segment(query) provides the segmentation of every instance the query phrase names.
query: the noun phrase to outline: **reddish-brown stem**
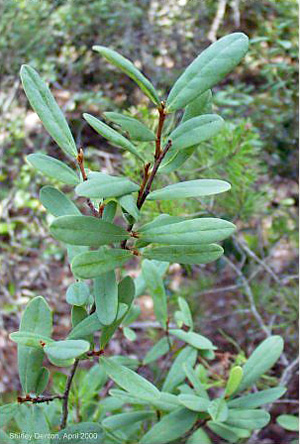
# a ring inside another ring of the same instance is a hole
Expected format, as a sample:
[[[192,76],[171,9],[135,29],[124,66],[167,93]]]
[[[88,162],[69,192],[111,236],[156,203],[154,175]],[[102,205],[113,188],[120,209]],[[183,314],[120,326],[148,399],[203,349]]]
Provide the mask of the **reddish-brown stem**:
[[[78,150],[77,161],[82,177],[83,180],[86,181],[88,179],[84,168],[84,157],[82,148],[79,148]],[[93,216],[98,217],[100,216],[100,213],[97,211],[89,198],[87,198],[87,204],[91,210],[93,215]]]
[[[103,354],[104,354],[104,350],[92,350],[88,352],[87,351],[87,356],[99,356]]]
[[[147,197],[149,193],[154,179],[160,165],[163,159],[170,148],[172,144],[170,139],[163,150],[161,148],[161,140],[163,127],[166,115],[164,102],[161,102],[160,108],[158,108],[159,114],[159,119],[156,136],[156,145],[154,157],[155,160],[151,173],[149,173],[150,165],[149,163],[144,166],[144,174],[143,179],[138,195],[137,202],[137,206],[140,210]],[[129,232],[132,230],[134,223],[127,225],[127,231]],[[126,249],[127,242],[125,239],[121,244],[121,248]]]
[[[139,196],[137,202],[137,206],[140,210],[142,206],[145,201],[147,196],[149,193],[154,179],[160,165],[163,159],[170,148],[172,144],[172,140],[169,140],[166,145],[164,149],[160,154],[158,158],[156,159],[151,172],[147,181],[145,185],[142,184],[143,188],[142,193],[140,188]],[[121,244],[121,248],[126,249],[127,242],[125,239]],[[132,229],[134,224],[129,224],[127,227],[127,232],[131,232]],[[136,254],[135,252],[132,253]]]
[[[137,202],[139,202],[139,200],[141,197],[143,193],[149,177],[149,170],[151,165],[152,164],[148,163],[144,165],[144,171],[143,180],[139,190]]]
[[[155,155],[155,159],[156,161],[159,157],[161,153],[161,141],[162,131],[166,115],[164,102],[161,102],[161,107],[158,109],[159,113],[159,119],[156,136],[156,144]]]
[[[165,147],[155,162],[153,166],[153,168],[150,174],[149,179],[141,197],[137,203],[137,205],[139,209],[141,208],[149,193],[154,179],[160,165],[163,159],[170,148],[171,148],[172,142],[173,141],[169,140],[168,141]]]
[[[25,397],[18,397],[17,400],[18,403],[22,403],[29,402],[33,403],[33,404],[46,402],[47,403],[56,399],[63,399],[63,395],[59,395],[43,396],[32,397],[28,395]]]

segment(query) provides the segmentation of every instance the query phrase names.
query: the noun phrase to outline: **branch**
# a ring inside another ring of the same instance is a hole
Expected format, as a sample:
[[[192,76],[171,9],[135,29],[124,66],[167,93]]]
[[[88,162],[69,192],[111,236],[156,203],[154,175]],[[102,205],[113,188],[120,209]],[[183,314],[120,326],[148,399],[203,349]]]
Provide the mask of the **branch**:
[[[63,395],[62,396],[63,402],[62,411],[62,415],[60,427],[61,430],[65,428],[66,426],[68,415],[68,405],[69,395],[71,387],[72,381],[74,377],[79,361],[80,360],[76,359],[72,367],[71,372],[68,377],[67,380],[66,387]]]
[[[156,137],[156,142],[155,159],[157,160],[159,157],[161,153],[161,139],[162,131],[166,115],[165,110],[165,106],[164,102],[161,102],[161,108],[158,109],[159,113],[159,120]]]
[[[140,200],[145,189],[147,182],[149,178],[149,173],[150,165],[152,164],[148,163],[144,165],[144,171],[143,180],[139,190],[138,197],[137,201],[139,201],[139,198]]]
[[[215,42],[216,40],[216,36],[225,14],[226,4],[227,6],[227,0],[219,0],[216,14],[207,37],[211,42]]]
[[[240,26],[240,18],[239,1],[241,0],[232,0],[230,5],[233,11],[234,25],[237,30]]]
[[[288,365],[284,371],[280,380],[280,385],[281,385],[285,386],[289,381],[293,375],[294,367],[298,366],[299,361],[299,357],[298,357]]]
[[[84,167],[84,157],[82,148],[79,148],[77,158],[77,162],[81,172],[82,178],[85,182],[87,180],[87,176]],[[88,205],[92,212],[93,216],[98,217],[100,216],[100,214],[95,208],[90,199],[91,198],[87,198],[86,200]]]
[[[229,259],[225,256],[224,257],[224,258],[228,264],[235,272],[238,275],[242,282],[245,290],[245,293],[250,305],[250,309],[257,322],[268,338],[272,334],[264,322],[263,319],[259,313],[258,313],[253,294],[250,286],[246,278],[240,269]]]
[[[173,142],[169,139],[164,149],[160,154],[158,158],[155,162],[148,181],[144,191],[141,196],[141,197],[137,203],[138,208],[141,209],[141,208],[149,193],[154,179],[160,165],[166,154],[171,147]]]
[[[234,241],[246,252],[246,254],[260,264],[262,268],[264,268],[277,284],[282,285],[281,281],[271,268],[270,266],[266,264],[264,260],[260,259],[244,242],[240,241],[236,236],[233,236]]]
[[[164,102],[161,103],[161,108],[159,108],[159,120],[156,139],[156,148],[154,157],[155,159],[153,167],[150,174],[149,171],[150,165],[146,164],[144,167],[144,175],[142,183],[138,194],[137,205],[138,209],[140,210],[145,201],[147,196],[149,193],[154,179],[160,165],[165,156],[172,145],[172,141],[168,140],[167,144],[163,150],[161,150],[161,138],[164,121],[166,116]],[[134,223],[128,224],[127,229],[128,233],[132,230]],[[121,248],[126,249],[127,241],[128,240],[124,240],[121,244]]]
[[[52,401],[56,399],[63,399],[63,395],[59,395],[43,396],[32,397],[29,395],[25,396],[27,397],[18,397],[17,400],[18,403],[22,403],[29,402],[33,403],[33,404],[46,402],[47,403]]]

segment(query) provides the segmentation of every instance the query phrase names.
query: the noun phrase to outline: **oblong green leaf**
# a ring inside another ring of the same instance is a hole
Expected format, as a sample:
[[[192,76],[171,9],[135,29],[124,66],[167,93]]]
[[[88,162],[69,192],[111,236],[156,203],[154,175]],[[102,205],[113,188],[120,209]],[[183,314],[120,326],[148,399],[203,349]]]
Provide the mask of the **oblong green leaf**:
[[[36,394],[38,395],[44,392],[48,384],[50,376],[50,372],[47,368],[43,367],[41,369],[37,383],[36,390]]]
[[[105,370],[111,379],[118,385],[122,388],[130,393],[137,395],[142,399],[146,400],[155,398],[159,398],[160,394],[159,390],[151,383],[147,380],[130,369],[116,363],[111,359],[100,357],[100,365],[103,365]]]
[[[247,52],[249,39],[245,34],[237,32],[226,36],[211,45],[196,58],[185,70],[175,83],[171,90],[167,99],[166,106],[168,112],[172,112],[182,108],[201,94],[208,89],[212,87],[225,77],[241,60]]]
[[[117,204],[113,199],[106,204],[105,205],[102,216],[102,219],[108,222],[113,222],[114,219],[116,214],[117,208]]]
[[[167,298],[164,285],[163,280],[156,266],[150,261],[146,259],[142,263],[142,273],[151,296],[153,300],[155,314],[157,321],[161,324],[164,329],[167,325],[168,314],[167,307]]]
[[[87,352],[89,350],[90,346],[89,342],[82,340],[64,340],[62,341],[56,341],[52,343],[45,346],[44,350],[48,357],[60,360],[61,359],[66,360],[76,358]]]
[[[136,320],[141,313],[140,305],[132,304],[122,323],[123,327],[126,326],[128,326]]]
[[[18,414],[16,418],[17,423],[19,428],[22,432],[19,439],[17,439],[17,442],[26,443],[34,443],[38,444],[40,440],[38,437],[43,436],[42,440],[43,444],[50,444],[50,432],[48,422],[45,414],[45,410],[41,406],[32,404],[34,405],[27,406],[20,406]],[[24,441],[21,437],[27,437]],[[32,437],[29,440],[28,437]]]
[[[39,197],[41,202],[46,209],[53,215],[57,217],[59,216],[72,215],[79,215],[81,214],[79,210],[73,202],[63,193],[57,189],[51,186],[45,186],[41,188]]]
[[[225,400],[221,398],[218,398],[212,401],[211,401],[209,405],[207,410],[211,417],[213,421],[218,422],[225,422],[228,417],[229,412],[227,404]]]
[[[132,342],[135,341],[137,337],[135,331],[132,329],[128,327],[124,327],[123,330],[124,337],[128,340]]]
[[[225,220],[214,218],[198,218],[159,227],[151,228],[138,233],[140,239],[146,242],[161,243],[171,245],[190,245],[205,244],[222,240],[231,235],[234,231],[236,227],[232,223]]]
[[[168,392],[172,392],[186,377],[186,375],[183,368],[183,364],[189,363],[193,367],[197,358],[197,352],[194,348],[187,346],[178,354],[173,363],[169,371],[162,387],[162,391]]]
[[[96,277],[101,275],[107,272],[123,265],[130,259],[134,256],[132,254],[129,250],[116,249],[106,250],[102,249],[97,251],[91,251],[77,255],[72,261],[71,268],[73,273],[80,278],[87,279]]]
[[[150,419],[155,416],[155,412],[151,411],[141,411],[139,412],[134,412],[122,413],[110,416],[104,419],[102,422],[103,427],[112,430],[117,430],[123,427],[127,427],[128,426],[145,420]]]
[[[25,346],[37,348],[42,350],[44,345],[52,343],[53,341],[52,339],[46,336],[35,333],[23,331],[18,331],[20,332],[14,332],[9,335],[10,339],[15,342],[21,345],[25,345]]]
[[[185,149],[198,144],[207,140],[214,136],[223,128],[224,124],[224,120],[220,116],[213,114],[204,115],[192,118],[178,126],[169,136],[169,138],[172,142],[170,153],[177,150]]]
[[[39,153],[27,155],[27,159],[30,164],[40,172],[44,174],[49,177],[62,182],[69,185],[77,185],[80,181],[77,173],[64,163],[50,156]]]
[[[10,404],[5,404],[0,406],[0,427],[2,428],[12,420],[15,416],[17,412],[19,407],[18,403],[8,403]],[[1,439],[1,435],[0,437]]]
[[[221,257],[224,251],[222,247],[216,244],[203,244],[205,245],[195,246],[188,245],[186,246],[177,246],[157,247],[144,249],[142,253],[143,257],[150,259],[162,260],[170,262],[174,262],[182,264],[205,264],[216,260]]]
[[[194,117],[205,114],[210,114],[212,111],[212,91],[209,89],[196,97],[193,101],[189,102],[189,103],[186,107],[181,121],[182,123]]]
[[[182,318],[184,322],[184,324],[192,329],[193,329],[193,321],[191,311],[188,302],[182,297],[178,297],[178,304],[182,314]]]
[[[231,443],[235,443],[239,440],[239,436],[235,433],[234,428],[229,426],[222,423],[218,423],[213,421],[208,421],[207,424],[208,428],[216,434],[227,441]]]
[[[299,418],[296,416],[288,414],[284,414],[282,415],[281,415],[276,418],[276,422],[282,427],[286,430],[291,431],[299,431]]]
[[[135,283],[136,291],[135,297],[137,297],[143,294],[146,289],[146,284],[141,272],[140,273],[135,279]],[[163,276],[166,272],[169,266],[169,262],[159,261],[153,261],[158,269],[161,276]]]
[[[90,335],[104,327],[100,322],[96,313],[94,313],[85,318],[75,326],[74,327],[70,333],[67,339],[83,339],[87,336]]]
[[[49,355],[48,358],[51,363],[57,367],[69,367],[73,365],[75,361],[75,359],[74,358],[68,359],[59,359]]]
[[[163,337],[148,351],[143,360],[143,365],[147,365],[154,361],[155,361],[167,353],[168,353],[169,349],[169,345],[167,337]]]
[[[16,441],[14,440],[5,433],[4,430],[0,429],[0,439],[1,444],[16,444]]]
[[[100,346],[102,350],[107,345],[109,341],[113,336],[124,319],[129,310],[128,305],[123,303],[119,303],[118,306],[117,316],[113,323],[107,326],[103,326],[102,333],[101,331]]]
[[[239,366],[234,366],[230,371],[229,377],[226,385],[225,392],[225,396],[228,397],[232,395],[237,389],[239,386],[243,376],[243,369]]]
[[[226,424],[239,428],[242,428],[252,430],[260,429],[268,424],[270,420],[270,416],[269,413],[263,410],[241,409],[230,409],[229,412],[228,417],[226,420]]]
[[[99,277],[94,279],[94,294],[96,307],[96,311],[99,321],[104,325],[108,325],[112,324],[115,319],[117,315],[118,309],[118,287],[114,270],[112,270]]]
[[[194,347],[201,350],[205,349],[206,350],[213,350],[217,348],[212,344],[212,342],[205,337],[194,332],[188,331],[190,332],[186,332],[182,330],[178,329],[171,329],[170,328],[169,333],[181,340]]]
[[[197,413],[193,412],[190,410],[184,408],[180,408],[172,412],[165,416],[150,429],[143,437],[140,442],[140,444],[163,444],[168,443],[177,439],[181,437],[192,428],[197,419]]]
[[[122,129],[127,132],[132,140],[148,142],[147,141],[156,141],[156,135],[141,122],[137,119],[121,114],[114,112],[105,112],[104,115],[107,119],[121,126]]]
[[[199,179],[197,180],[193,180],[182,182],[176,183],[168,186],[162,189],[151,192],[147,197],[148,200],[160,200],[177,199],[189,197],[193,197],[208,196],[217,194],[222,193],[227,191],[232,187],[229,183],[221,180],[207,179]]]
[[[231,408],[246,408],[246,409],[259,407],[262,405],[267,404],[273,402],[282,396],[286,391],[286,387],[277,387],[271,388],[253,393],[228,401],[228,406]]]
[[[186,376],[193,387],[193,388],[197,395],[198,395],[202,398],[210,400],[209,399],[209,397],[205,388],[196,372],[191,364],[191,363],[188,362],[183,364],[183,370]]]
[[[35,70],[31,67],[27,65],[22,65],[20,74],[24,90],[29,101],[33,109],[38,115],[47,131],[59,146],[62,150],[76,158],[77,156],[77,150],[75,142],[66,120],[63,114],[46,84]]]
[[[172,216],[168,214],[161,214],[153,220],[147,223],[141,227],[139,228],[139,232],[143,232],[153,228],[158,228],[163,226],[185,221],[184,217],[178,216]]]
[[[67,301],[70,305],[81,306],[86,304],[89,298],[90,294],[89,288],[87,284],[83,282],[75,282],[70,285],[67,290],[66,295],[66,299]]]
[[[27,332],[42,335],[49,338],[52,332],[52,313],[50,308],[45,300],[42,296],[37,296],[30,301],[25,310],[22,316],[19,331],[24,333]],[[18,345],[18,361],[19,375],[22,387],[25,393],[36,392],[38,382],[44,356],[44,351],[38,349],[22,345]]]
[[[88,314],[86,308],[82,306],[78,306],[74,305],[71,310],[71,323],[73,328],[77,325],[88,316]]]
[[[159,398],[152,399],[147,401],[141,398],[133,393],[128,393],[122,390],[115,389],[111,389],[109,392],[110,395],[116,397],[121,400],[125,403],[136,405],[143,405],[147,406],[150,404],[155,407],[163,411],[172,411],[180,406],[177,396],[167,393],[161,392]]]
[[[167,412],[172,411],[176,409],[181,406],[179,402],[178,397],[172,394],[165,392],[161,392],[160,395],[159,399],[152,400],[151,403],[154,407],[160,410],[167,411]]]
[[[176,152],[171,152],[170,156],[166,155],[158,170],[159,175],[160,174],[168,174],[178,169],[192,156],[195,151],[197,147],[198,146],[194,146],[181,150],[180,150]]]
[[[94,173],[88,175],[88,180],[80,184],[76,187],[76,191],[77,195],[82,196],[93,198],[102,198],[117,197],[121,196],[125,194],[131,193],[139,190],[139,186],[128,179],[124,177],[111,176],[107,174],[101,173]]]
[[[117,67],[137,83],[142,90],[150,99],[155,105],[160,105],[160,100],[154,87],[148,79],[135,67],[131,61],[126,58],[115,51],[106,47],[97,45],[93,46],[93,50],[97,51],[104,57],[112,64]]]
[[[130,237],[127,231],[116,225],[91,216],[70,216],[61,216],[54,220],[50,226],[50,233],[57,239],[71,245],[96,246],[108,244],[114,242],[119,242]]]
[[[138,220],[140,216],[140,213],[138,208],[136,204],[136,200],[131,194],[127,194],[118,198],[118,201],[121,207],[136,220]]]
[[[129,306],[131,306],[131,304],[135,296],[135,287],[134,282],[131,276],[126,276],[119,282],[118,287],[118,300],[119,302],[127,304]]]
[[[95,131],[108,140],[115,146],[120,147],[130,152],[134,155],[139,159],[143,161],[143,157],[141,155],[136,149],[134,145],[126,138],[110,127],[103,122],[91,115],[84,112],[83,117]]]
[[[84,399],[89,400],[93,399],[96,393],[105,385],[107,381],[107,377],[103,368],[100,367],[97,363],[86,372],[83,379],[80,380],[80,385],[78,388],[78,395],[79,399]]]
[[[178,398],[181,404],[190,410],[192,410],[198,412],[206,412],[210,404],[210,401],[206,398],[202,398],[195,395],[183,394],[178,396]]]
[[[188,439],[186,443],[187,444],[212,444],[212,442],[206,432],[202,429],[197,429]]]
[[[249,358],[243,368],[244,375],[241,383],[239,387],[238,391],[241,391],[249,387],[266,372],[273,366],[280,356],[283,350],[284,344],[283,339],[279,336],[271,336],[263,341],[254,351]]]

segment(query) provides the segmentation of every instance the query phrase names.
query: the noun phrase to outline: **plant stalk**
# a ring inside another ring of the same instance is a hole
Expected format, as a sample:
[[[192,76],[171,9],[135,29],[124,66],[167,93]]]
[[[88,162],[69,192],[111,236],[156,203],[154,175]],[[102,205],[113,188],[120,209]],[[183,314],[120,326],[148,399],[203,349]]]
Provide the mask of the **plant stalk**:
[[[60,427],[60,431],[66,427],[68,416],[68,407],[69,395],[71,388],[72,382],[75,375],[75,373],[79,363],[79,359],[76,359],[73,365],[70,373],[67,379],[66,387],[62,399],[63,397],[62,415]]]

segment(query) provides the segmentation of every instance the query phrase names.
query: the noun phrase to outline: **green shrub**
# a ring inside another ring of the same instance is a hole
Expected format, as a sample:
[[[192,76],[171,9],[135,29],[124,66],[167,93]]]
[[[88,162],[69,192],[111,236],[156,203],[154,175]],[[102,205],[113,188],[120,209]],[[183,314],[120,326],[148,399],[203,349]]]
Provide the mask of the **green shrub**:
[[[85,169],[83,149],[77,147],[67,123],[47,86],[33,68],[26,65],[22,67],[21,77],[27,97],[49,133],[68,158],[76,160],[78,167],[76,171],[66,163],[40,153],[28,156],[29,163],[44,175],[75,188],[76,195],[85,198],[92,215],[84,215],[75,203],[57,188],[47,185],[40,190],[40,201],[54,219],[49,228],[53,237],[65,243],[74,281],[67,290],[66,300],[72,307],[71,330],[65,339],[57,341],[52,338],[52,310],[42,296],[33,297],[24,311],[19,331],[9,335],[18,345],[18,362],[20,379],[24,394],[16,402],[1,407],[1,415],[5,428],[1,433],[4,442],[14,442],[20,432],[33,436],[36,442],[87,442],[161,444],[181,439],[189,443],[210,442],[207,430],[229,442],[237,442],[268,423],[271,415],[260,407],[277,399],[285,392],[285,388],[278,386],[251,393],[251,388],[275,363],[283,351],[283,340],[278,336],[270,336],[257,347],[243,365],[233,363],[227,377],[218,376],[216,381],[209,374],[209,361],[215,358],[216,348],[209,339],[195,331],[191,311],[185,299],[178,298],[178,309],[171,320],[163,277],[170,263],[205,264],[216,260],[224,253],[219,243],[234,232],[235,226],[227,220],[214,217],[186,217],[162,213],[145,224],[141,224],[141,212],[147,202],[177,200],[210,196],[228,191],[231,186],[227,181],[207,178],[177,182],[156,190],[151,189],[157,174],[176,172],[198,148],[199,144],[218,134],[223,129],[224,119],[210,112],[211,88],[240,62],[248,49],[248,39],[243,33],[234,33],[222,38],[198,56],[174,84],[165,103],[161,100],[149,80],[129,61],[111,49],[95,46],[95,50],[135,81],[157,108],[159,119],[155,133],[138,120],[118,113],[106,113],[105,118],[117,125],[117,130],[87,113],[83,117],[98,133],[112,144],[128,152],[140,162],[143,177],[140,186],[125,176],[114,176]],[[120,329],[128,340],[135,340],[136,334],[131,326],[141,312],[136,300],[146,288],[150,292],[160,333],[157,343],[147,352],[141,362],[128,356],[108,356],[106,348],[114,334]],[[173,361],[167,373],[163,372],[157,383],[151,382],[139,372],[141,366],[150,368],[160,359]],[[43,364],[45,358],[56,367],[72,367],[68,377],[58,371],[53,376],[52,395],[45,394],[51,373]],[[166,116],[182,109],[184,113],[180,123],[168,132],[163,132]],[[135,280],[126,273],[125,264],[137,258],[142,261],[141,273]],[[100,360],[88,372],[76,371],[83,360]],[[153,158],[141,148],[145,142],[154,148]],[[117,224],[116,211],[121,211],[127,227]]]

